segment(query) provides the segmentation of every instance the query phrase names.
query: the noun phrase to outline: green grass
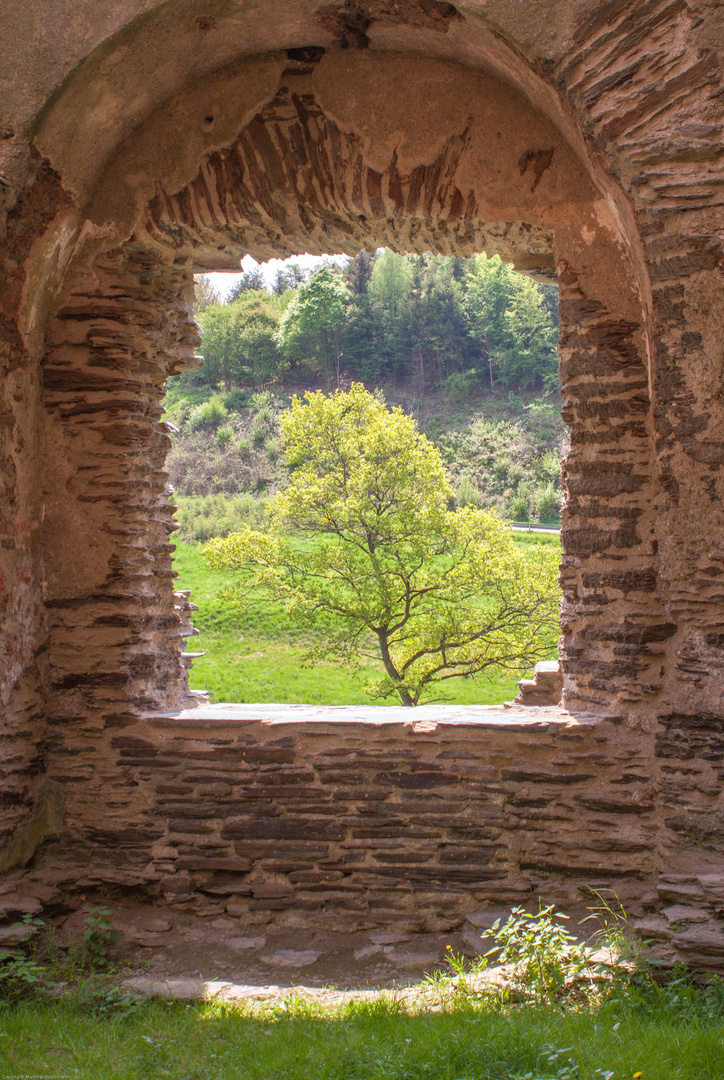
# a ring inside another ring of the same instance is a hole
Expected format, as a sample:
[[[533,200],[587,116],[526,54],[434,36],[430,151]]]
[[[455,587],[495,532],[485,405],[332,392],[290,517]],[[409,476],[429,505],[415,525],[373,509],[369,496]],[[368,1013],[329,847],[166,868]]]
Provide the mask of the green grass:
[[[219,595],[226,581],[225,573],[208,569],[203,559],[200,545],[178,543],[174,564],[179,573],[177,588],[192,590],[191,601],[200,607],[192,621],[201,634],[188,642],[188,651],[205,651],[206,655],[195,662],[191,672],[191,687],[210,691],[212,701],[291,703],[337,705],[372,704],[363,686],[381,666],[369,661],[357,674],[323,661],[307,668],[301,664],[310,639],[291,626],[280,604],[258,604],[241,613],[231,602],[221,599]],[[517,680],[495,674],[491,679],[462,678],[450,681],[445,688],[445,698],[452,704],[497,704],[513,698],[517,692]],[[516,533],[516,539],[524,546],[541,539],[541,534]],[[559,543],[557,535],[543,535],[543,542]]]
[[[64,1003],[19,1005],[0,1009],[0,1075],[78,1077],[96,1080],[313,1080],[599,1080],[629,1080],[641,1070],[644,1080],[714,1080],[724,1076],[721,1008],[707,1008],[703,1000],[682,1009],[673,995],[652,995],[589,1008],[575,1008],[461,1004],[435,1012],[406,1013],[394,999],[324,1008],[297,1000],[253,1010],[215,1003],[181,1004],[145,1003],[129,1014],[120,1012],[101,1018]]]

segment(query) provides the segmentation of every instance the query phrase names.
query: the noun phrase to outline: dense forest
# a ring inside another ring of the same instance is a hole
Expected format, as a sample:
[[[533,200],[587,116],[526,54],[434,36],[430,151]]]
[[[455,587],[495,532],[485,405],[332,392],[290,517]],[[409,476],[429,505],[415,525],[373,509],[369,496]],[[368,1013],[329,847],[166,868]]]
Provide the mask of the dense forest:
[[[557,289],[516,273],[497,257],[449,258],[429,255],[400,257],[387,249],[370,256],[365,250],[342,265],[330,262],[308,277],[295,263],[278,271],[272,289],[266,290],[260,268],[244,273],[224,304],[204,278],[198,284],[198,317],[204,333],[203,353],[206,365],[197,378],[210,385],[264,387],[287,380],[324,384],[329,388],[354,378],[373,385],[381,381],[406,382],[421,397],[441,387],[463,394],[475,384],[495,388],[547,391],[557,385]]]
[[[492,506],[510,520],[557,523],[560,509],[560,459],[568,445],[560,414],[557,367],[557,289],[516,273],[498,258],[453,259],[434,256],[400,256],[385,250],[343,261],[328,260],[311,273],[294,262],[283,264],[269,283],[259,266],[243,274],[223,302],[208,276],[197,278],[196,315],[203,331],[204,367],[169,381],[166,405],[175,431],[169,465],[184,541],[224,535],[246,523],[259,526],[267,498],[288,481],[279,443],[278,417],[296,394],[313,387],[330,390],[360,381],[415,417],[420,428],[441,450],[459,505]]]

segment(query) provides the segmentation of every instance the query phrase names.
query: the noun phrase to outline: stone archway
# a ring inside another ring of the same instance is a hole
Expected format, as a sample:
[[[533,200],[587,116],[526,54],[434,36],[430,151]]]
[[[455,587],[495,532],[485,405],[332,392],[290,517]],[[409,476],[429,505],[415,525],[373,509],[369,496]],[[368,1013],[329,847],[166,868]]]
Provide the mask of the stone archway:
[[[617,752],[637,763],[616,781],[646,817],[647,851],[659,846],[661,868],[719,870],[718,778],[709,760],[719,741],[722,607],[716,583],[721,561],[717,484],[722,455],[716,368],[721,246],[716,233],[716,184],[707,183],[699,164],[711,161],[717,75],[687,6],[654,3],[637,15],[616,2],[552,34],[571,44],[548,74],[472,11],[410,3],[304,6],[286,42],[273,41],[259,13],[248,15],[245,58],[215,35],[227,16],[187,18],[172,5],[132,25],[123,39],[109,39],[72,74],[36,124],[35,152],[47,158],[9,217],[10,259],[23,268],[7,325],[18,402],[6,474],[20,493],[10,575],[13,600],[6,679],[12,741],[19,747],[13,827],[29,821],[42,790],[29,847],[49,828],[56,791],[64,794],[66,843],[87,845],[86,863],[112,842],[138,868],[159,836],[146,777],[150,751],[140,727],[148,711],[167,711],[184,700],[185,672],[179,649],[187,617],[173,589],[163,465],[166,443],[160,406],[165,376],[193,364],[197,341],[189,307],[192,272],[232,267],[246,251],[264,258],[300,247],[318,253],[384,243],[401,250],[498,251],[528,273],[557,273],[561,295],[561,374],[573,443],[565,474],[562,648],[565,705],[637,736],[635,752],[625,737]],[[175,24],[185,65],[164,64],[163,45]],[[643,92],[653,70],[664,71],[668,94]],[[32,365],[42,360],[41,402]],[[156,65],[156,80],[139,78],[149,61]],[[642,28],[652,30],[649,50],[641,53]]]
[[[653,575],[647,500],[649,438],[641,417],[649,409],[642,307],[633,266],[623,247],[618,227],[586,172],[554,128],[509,87],[490,77],[446,62],[364,53],[288,60],[276,90],[227,146],[203,154],[189,183],[171,191],[157,154],[178,103],[153,116],[127,143],[99,185],[87,219],[112,226],[115,198],[137,210],[130,236],[103,252],[95,235],[67,269],[62,302],[50,325],[43,377],[47,413],[46,446],[56,448],[44,498],[48,578],[49,643],[54,715],[69,721],[59,754],[75,743],[78,722],[89,715],[100,736],[83,756],[96,764],[74,804],[80,825],[93,806],[93,832],[98,832],[97,805],[115,784],[117,735],[141,715],[183,704],[187,681],[179,650],[186,625],[174,594],[163,461],[168,446],[159,409],[165,375],[194,364],[196,338],[188,307],[194,270],[233,264],[247,251],[261,256],[294,250],[357,249],[364,245],[467,254],[480,250],[499,253],[527,271],[560,278],[563,388],[574,445],[565,469],[568,500],[563,526],[565,605],[562,654],[567,705],[611,712],[620,693],[636,698],[663,622],[646,584]],[[400,73],[431,93],[426,113],[393,99]],[[200,124],[209,129],[216,121],[209,106]],[[86,539],[84,557],[76,558],[79,535]]]

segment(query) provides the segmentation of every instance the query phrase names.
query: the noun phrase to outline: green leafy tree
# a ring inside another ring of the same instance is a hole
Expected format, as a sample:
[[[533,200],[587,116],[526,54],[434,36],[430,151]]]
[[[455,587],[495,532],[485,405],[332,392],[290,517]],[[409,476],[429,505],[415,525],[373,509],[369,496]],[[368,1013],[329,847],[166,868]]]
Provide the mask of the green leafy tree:
[[[204,360],[203,376],[212,386],[222,383],[228,388],[240,375],[240,356],[237,342],[232,309],[225,305],[220,304],[207,307],[199,316],[199,324],[203,334],[201,350]]]
[[[338,272],[333,268],[325,266],[320,269],[304,284],[299,287],[281,320],[280,329],[280,341],[287,354],[313,360],[324,373],[327,385],[331,385],[333,372],[339,388],[343,334],[350,295]]]
[[[242,382],[255,387],[259,387],[280,377],[287,366],[278,341],[279,326],[284,309],[284,300],[266,293],[250,292],[241,297],[235,306],[234,317],[236,323],[240,350],[243,357]]]
[[[222,302],[221,294],[214,286],[211,279],[208,275],[201,274],[194,277],[194,309],[197,315],[206,310],[208,307],[221,304]]]
[[[508,340],[507,347],[501,351],[499,362],[501,381],[533,388],[538,387],[553,388],[558,382],[557,351],[556,347],[557,333],[540,287],[535,281],[522,275],[513,275],[514,287],[513,294],[504,316],[504,322]]]
[[[211,565],[235,572],[238,582],[229,592],[243,606],[251,595],[282,600],[299,627],[323,626],[309,659],[331,658],[354,667],[365,657],[374,657],[383,665],[384,676],[368,690],[379,699],[397,695],[404,706],[418,705],[447,679],[474,676],[494,668],[520,672],[549,653],[557,630],[557,559],[546,547],[521,552],[495,513],[470,507],[450,511],[452,495],[440,454],[400,409],[390,409],[356,383],[348,393],[308,393],[281,418],[282,445],[292,474],[289,486],[274,497],[270,532],[246,531],[208,542],[204,551]]]
[[[246,291],[242,294],[235,304],[208,307],[198,318],[203,332],[202,350],[208,381],[214,384],[222,382],[228,390],[235,382],[257,387],[277,377],[284,366],[284,360],[278,344],[278,332],[281,313],[280,301],[267,293]]]
[[[512,271],[497,255],[489,259],[482,255],[472,258],[466,284],[465,304],[469,319],[471,336],[480,346],[483,359],[487,365],[490,385],[494,386],[498,358],[510,345],[505,315],[514,293],[514,284]]]

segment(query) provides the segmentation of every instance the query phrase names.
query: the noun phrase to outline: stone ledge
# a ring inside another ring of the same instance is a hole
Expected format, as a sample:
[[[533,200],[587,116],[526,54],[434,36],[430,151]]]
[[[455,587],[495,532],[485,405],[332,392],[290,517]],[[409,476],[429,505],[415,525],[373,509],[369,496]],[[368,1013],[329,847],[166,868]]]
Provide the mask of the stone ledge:
[[[508,703],[496,706],[460,705],[424,705],[409,709],[399,706],[318,706],[302,704],[255,704],[222,702],[217,704],[202,703],[192,708],[146,714],[146,722],[155,727],[184,727],[237,726],[241,723],[327,725],[361,724],[379,727],[386,725],[404,726],[414,733],[430,732],[445,726],[472,726],[485,730],[501,730],[551,733],[563,728],[580,727],[589,728],[606,718],[592,714],[571,714],[558,706],[516,706]]]

